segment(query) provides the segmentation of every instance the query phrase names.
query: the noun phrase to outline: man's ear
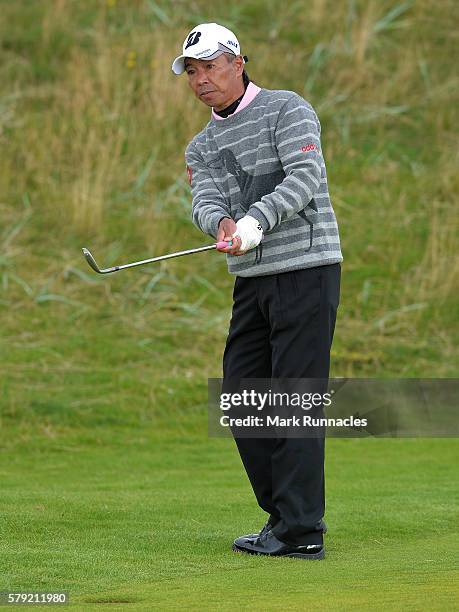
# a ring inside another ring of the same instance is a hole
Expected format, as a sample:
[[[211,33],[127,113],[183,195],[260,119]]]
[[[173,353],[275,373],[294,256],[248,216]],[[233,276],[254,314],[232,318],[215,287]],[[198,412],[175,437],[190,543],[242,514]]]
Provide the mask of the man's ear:
[[[237,76],[242,76],[242,74],[244,70],[244,63],[242,55],[238,55],[234,60],[237,72]]]

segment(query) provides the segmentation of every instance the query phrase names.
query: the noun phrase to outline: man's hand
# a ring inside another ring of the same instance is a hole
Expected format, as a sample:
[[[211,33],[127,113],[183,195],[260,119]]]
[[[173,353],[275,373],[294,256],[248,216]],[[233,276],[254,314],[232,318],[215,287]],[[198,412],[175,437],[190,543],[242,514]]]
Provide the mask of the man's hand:
[[[241,245],[240,249],[241,253],[253,249],[259,245],[263,237],[263,231],[261,225],[257,219],[249,215],[246,215],[236,223],[237,230],[235,236],[241,240]]]
[[[233,219],[229,218],[223,218],[219,223],[217,235],[217,242],[222,241],[232,241],[232,246],[229,246],[223,249],[218,249],[219,251],[232,254],[233,255],[241,255],[245,253],[239,251],[241,244],[241,239],[237,236],[233,238],[233,234],[237,231],[237,226]]]
[[[232,246],[220,250],[236,256],[244,255],[247,251],[257,247],[263,237],[263,231],[258,221],[252,217],[247,215],[241,219],[236,224],[233,219],[228,218],[224,218],[220,220],[217,236],[217,241],[232,241]]]

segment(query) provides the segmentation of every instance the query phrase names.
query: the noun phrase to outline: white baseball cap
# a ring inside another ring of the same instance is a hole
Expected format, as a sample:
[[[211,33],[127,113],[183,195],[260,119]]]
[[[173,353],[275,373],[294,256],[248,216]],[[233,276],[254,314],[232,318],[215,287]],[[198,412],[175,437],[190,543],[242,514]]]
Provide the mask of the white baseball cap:
[[[185,70],[184,62],[185,58],[206,59],[213,59],[226,52],[236,55],[240,55],[240,45],[238,40],[233,32],[225,27],[215,23],[204,23],[195,27],[187,36],[183,44],[182,54],[175,59],[172,64],[172,71],[177,75],[182,74]],[[245,56],[244,62],[248,61]]]

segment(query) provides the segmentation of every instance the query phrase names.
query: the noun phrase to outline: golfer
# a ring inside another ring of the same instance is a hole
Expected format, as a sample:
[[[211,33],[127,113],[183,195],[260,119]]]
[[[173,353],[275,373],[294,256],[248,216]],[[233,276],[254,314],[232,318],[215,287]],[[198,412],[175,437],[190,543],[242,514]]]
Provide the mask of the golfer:
[[[311,104],[292,91],[262,89],[250,80],[245,69],[247,57],[241,55],[239,42],[233,32],[215,23],[204,23],[193,28],[184,41],[182,54],[173,61],[172,70],[177,75],[186,72],[189,85],[198,99],[211,109],[210,121],[188,144],[185,155],[192,196],[192,220],[199,229],[217,240],[233,241],[225,250],[229,272],[235,276],[232,316],[223,359],[223,379],[255,378],[260,379],[300,378],[328,380],[331,348],[339,299],[341,250],[337,223],[328,192],[326,169],[321,147],[319,120]],[[293,556],[308,559],[322,559],[324,555],[324,436],[313,438],[235,438],[236,443],[259,506],[268,513],[267,522],[258,533],[237,538],[232,546],[234,551],[273,556]]]

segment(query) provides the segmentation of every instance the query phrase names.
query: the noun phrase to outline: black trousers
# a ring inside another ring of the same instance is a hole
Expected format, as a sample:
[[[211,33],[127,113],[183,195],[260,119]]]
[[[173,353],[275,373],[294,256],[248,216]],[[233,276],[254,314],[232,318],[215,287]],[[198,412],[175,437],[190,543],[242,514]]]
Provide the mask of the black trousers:
[[[329,380],[330,353],[339,301],[341,267],[338,263],[271,275],[246,278],[237,276],[234,287],[232,316],[223,359],[223,379],[258,378],[313,378]],[[269,513],[275,537],[288,544],[321,544],[323,535],[320,524],[325,508],[324,471],[325,438],[234,438],[260,508]]]

